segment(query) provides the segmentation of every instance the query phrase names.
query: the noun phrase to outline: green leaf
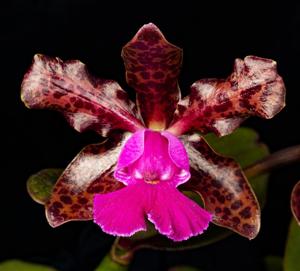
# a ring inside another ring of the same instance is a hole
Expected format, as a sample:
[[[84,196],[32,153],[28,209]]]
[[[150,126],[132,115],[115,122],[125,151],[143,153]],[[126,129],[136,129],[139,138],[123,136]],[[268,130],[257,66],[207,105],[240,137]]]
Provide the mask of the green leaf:
[[[283,269],[283,259],[281,257],[272,255],[268,255],[270,256],[265,257],[264,262],[266,270],[267,271],[282,271]]]
[[[58,178],[61,174],[63,171],[63,169],[58,169],[50,168],[48,169],[44,169],[29,177],[27,181],[27,190],[32,199],[38,203],[43,204],[45,204],[48,200],[52,192],[53,187]]]
[[[0,263],[0,270],[3,271],[56,271],[56,269],[46,266],[37,264],[29,263],[18,260],[10,260]]]
[[[298,271],[300,268],[300,228],[295,219],[292,219],[289,230],[289,232],[286,246],[284,260],[284,271]]]
[[[128,270],[128,266],[127,265],[123,265],[116,262],[111,259],[110,255],[106,255],[100,264],[95,270],[96,271],[126,271]]]
[[[225,156],[232,157],[240,164],[242,168],[245,168],[267,156],[270,153],[266,145],[259,141],[259,137],[257,132],[252,129],[243,127],[238,129],[231,134],[224,137],[219,138],[213,134],[209,134],[205,136],[205,138],[213,149],[217,152]],[[249,181],[262,207],[264,205],[266,196],[268,179],[268,174],[266,174],[253,178],[249,178]]]

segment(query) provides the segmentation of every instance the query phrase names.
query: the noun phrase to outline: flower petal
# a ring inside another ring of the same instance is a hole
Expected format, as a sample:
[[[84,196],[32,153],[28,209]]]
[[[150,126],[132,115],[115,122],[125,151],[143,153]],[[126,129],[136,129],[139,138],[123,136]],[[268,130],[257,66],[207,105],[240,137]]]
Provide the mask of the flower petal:
[[[195,202],[185,196],[175,188],[167,184],[162,184],[157,188],[148,213],[148,218],[155,226],[160,233],[175,241],[181,241],[186,240],[193,236],[200,234],[205,230],[206,230],[212,218],[211,214],[203,209]]]
[[[178,138],[167,132],[158,132],[146,129],[144,129],[133,134],[126,142],[120,154],[115,172],[114,174],[115,178],[126,185],[135,183],[137,179],[145,178],[144,173],[147,175],[152,175],[156,180],[167,181],[171,178],[172,183],[177,186],[185,182],[190,178],[188,157],[184,147]],[[140,177],[133,178],[134,174],[135,176],[137,170]]]
[[[46,204],[46,215],[49,223],[53,228],[71,220],[88,220],[92,219],[93,202],[93,198],[96,193],[105,193],[117,190],[124,186],[121,183],[115,180],[113,176],[113,171],[120,151],[126,139],[129,135],[125,133],[122,137],[116,138],[111,138],[101,144],[90,145],[84,148],[74,159],[60,177],[55,185],[51,196],[49,200]]]
[[[202,198],[205,204],[205,209],[214,215],[213,222],[218,225],[228,228],[250,239],[255,238],[259,231],[260,227],[260,209],[259,204],[253,191],[242,171],[237,163],[233,159],[224,157],[219,155],[212,150],[202,137],[196,134],[182,137],[190,159],[191,173],[192,177],[190,181],[185,184],[182,188],[184,190],[192,190],[198,193]]]
[[[175,135],[179,135],[191,130],[196,129],[203,133],[212,131],[221,136],[227,135],[235,129],[249,116],[253,115],[269,119],[278,113],[285,105],[285,87],[282,78],[278,75],[275,61],[268,59],[260,58],[253,56],[247,56],[244,60],[238,59],[235,62],[234,71],[229,78],[225,80],[211,79],[205,79],[195,82],[191,88],[191,94],[180,102],[175,113],[175,117],[172,125],[168,130]]]
[[[143,189],[143,187],[138,185],[130,185],[126,187],[115,192],[110,193],[106,194],[97,194],[94,198],[94,222],[100,226],[104,232],[112,235],[121,236],[131,236],[135,233],[139,231],[147,229],[145,221],[145,215],[144,211],[146,198],[148,196]]]
[[[300,180],[294,187],[292,192],[291,201],[291,206],[292,212],[295,218],[299,225],[300,225]]]
[[[128,172],[127,168],[140,158],[143,154],[144,150],[144,145],[145,131],[147,130],[140,130],[132,135],[126,142],[118,158],[118,161],[116,169],[114,173],[115,178],[126,185],[130,184],[132,181],[132,179],[129,172]]]
[[[110,130],[119,129],[134,132],[143,127],[137,116],[134,105],[128,98],[126,92],[114,81],[96,79],[89,74],[85,66],[82,62],[75,60],[63,62],[61,59],[48,57],[43,55],[35,55],[33,63],[29,70],[25,75],[22,84],[21,98],[27,107],[40,109],[47,108],[57,110],[63,113],[71,125],[79,132],[89,129],[95,130],[105,136]]]
[[[170,133],[166,131],[164,131],[160,134],[163,136],[168,140],[168,150],[169,156],[172,161],[177,167],[181,169],[181,173],[176,176],[174,176],[174,182],[176,185],[176,187],[186,182],[190,179],[191,174],[190,176],[189,167],[190,169],[188,156],[184,146],[180,140],[176,137]]]
[[[99,194],[95,196],[94,205],[94,221],[101,227],[104,232],[114,235],[121,236],[132,236],[135,232],[146,229],[145,217],[147,216],[150,221],[154,223],[156,228],[160,233],[165,235],[175,241],[181,241],[202,233],[208,226],[212,216],[191,200],[183,195],[175,188],[166,183],[162,183],[157,185],[153,185],[140,182],[126,187],[115,192],[107,194]]]
[[[154,130],[162,130],[166,128],[171,121],[179,99],[180,99],[180,92],[177,81],[182,61],[182,50],[167,41],[161,32],[154,24],[150,23],[142,27],[137,33],[132,40],[123,47],[122,54],[126,70],[126,77],[128,84],[136,90],[137,94],[137,104],[146,126]]]

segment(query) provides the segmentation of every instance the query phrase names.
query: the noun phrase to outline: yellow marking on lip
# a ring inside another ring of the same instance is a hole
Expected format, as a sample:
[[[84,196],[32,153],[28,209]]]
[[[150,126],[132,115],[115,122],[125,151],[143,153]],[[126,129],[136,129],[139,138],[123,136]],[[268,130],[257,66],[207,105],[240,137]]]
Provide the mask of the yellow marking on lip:
[[[165,130],[166,127],[165,122],[151,121],[150,120],[148,127],[152,130],[157,131],[161,131]]]
[[[144,180],[146,183],[151,184],[156,184],[160,182],[160,180]]]

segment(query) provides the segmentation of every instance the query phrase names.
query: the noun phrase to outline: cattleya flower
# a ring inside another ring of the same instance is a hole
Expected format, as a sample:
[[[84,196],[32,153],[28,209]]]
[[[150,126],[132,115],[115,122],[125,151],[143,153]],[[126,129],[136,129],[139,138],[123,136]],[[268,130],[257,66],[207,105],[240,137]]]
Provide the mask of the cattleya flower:
[[[50,198],[45,205],[47,218],[51,226],[55,227],[71,220],[87,220],[92,219],[107,233],[119,236],[130,236],[138,231],[146,230],[146,219],[153,223],[158,232],[176,241],[184,240],[201,233],[206,229],[211,221],[216,224],[230,229],[250,239],[256,236],[260,227],[260,209],[256,198],[246,178],[238,165],[233,159],[224,157],[214,152],[199,133],[213,132],[220,136],[227,135],[236,129],[242,121],[252,115],[270,119],[284,107],[285,90],[283,81],[276,71],[276,63],[272,60],[251,56],[235,61],[233,73],[226,80],[212,79],[199,80],[192,85],[190,94],[182,99],[177,81],[182,63],[182,50],[167,41],[159,29],[151,23],[142,27],[129,43],[124,46],[122,53],[126,71],[126,79],[130,87],[136,89],[136,106],[127,96],[126,92],[115,81],[98,79],[89,74],[84,64],[77,60],[69,61],[38,55],[34,57],[33,64],[25,76],[22,85],[22,99],[28,108],[48,108],[62,112],[70,124],[79,132],[91,129],[108,138],[104,143],[90,145],[83,149],[65,170],[56,183]],[[194,191],[200,195],[205,205],[205,209],[184,195],[181,191]]]

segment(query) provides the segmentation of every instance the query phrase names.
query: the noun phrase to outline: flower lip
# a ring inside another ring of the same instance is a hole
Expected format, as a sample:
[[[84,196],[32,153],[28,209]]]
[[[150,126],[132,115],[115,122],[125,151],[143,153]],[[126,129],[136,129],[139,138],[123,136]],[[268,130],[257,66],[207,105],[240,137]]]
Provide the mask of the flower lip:
[[[174,182],[174,185],[177,186],[185,182],[190,178],[188,157],[184,147],[180,141],[175,137],[167,132],[158,132],[147,129],[145,129],[135,133],[125,144],[119,158],[116,170],[114,174],[115,178],[126,185],[142,181],[149,184],[157,184],[160,182]]]

